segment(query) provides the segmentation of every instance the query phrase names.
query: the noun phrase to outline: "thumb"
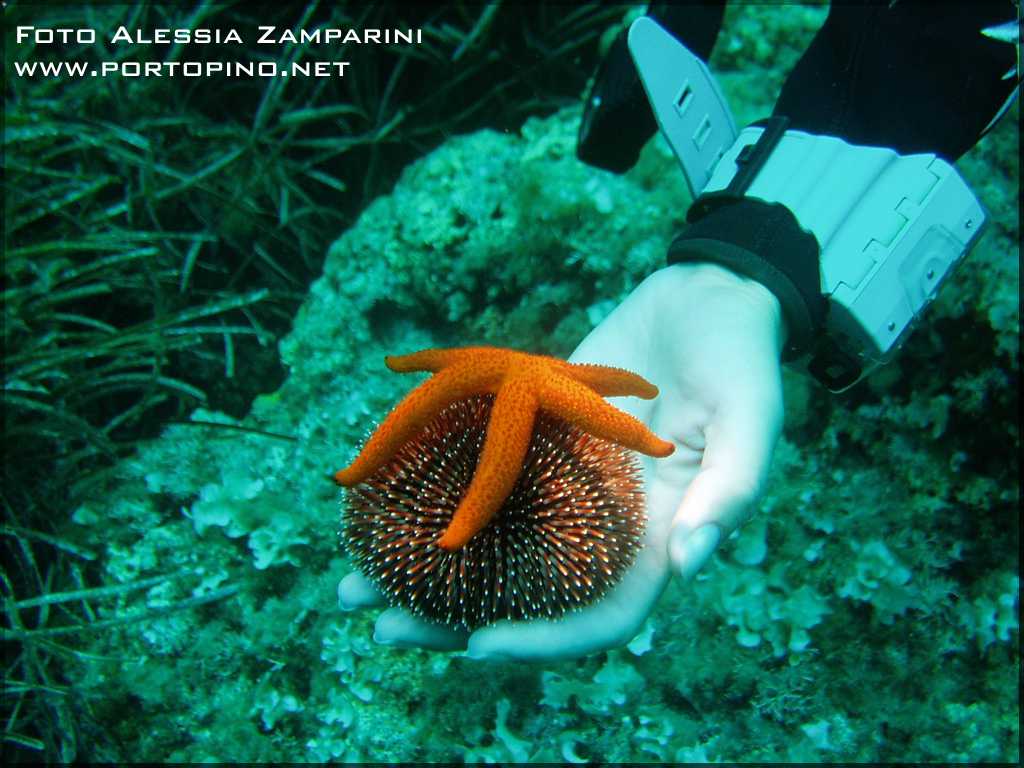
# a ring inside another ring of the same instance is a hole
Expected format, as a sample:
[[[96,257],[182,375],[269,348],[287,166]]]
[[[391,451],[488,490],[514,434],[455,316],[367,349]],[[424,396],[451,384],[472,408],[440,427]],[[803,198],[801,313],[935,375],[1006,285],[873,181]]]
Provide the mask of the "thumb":
[[[731,403],[721,403],[705,430],[705,447],[700,469],[687,489],[673,519],[669,540],[669,557],[675,571],[681,578],[688,579],[701,569],[722,541],[746,520],[750,510],[761,494],[767,479],[773,451],[782,429],[783,415],[781,383],[777,374],[766,382],[762,380],[754,392],[731,399]]]

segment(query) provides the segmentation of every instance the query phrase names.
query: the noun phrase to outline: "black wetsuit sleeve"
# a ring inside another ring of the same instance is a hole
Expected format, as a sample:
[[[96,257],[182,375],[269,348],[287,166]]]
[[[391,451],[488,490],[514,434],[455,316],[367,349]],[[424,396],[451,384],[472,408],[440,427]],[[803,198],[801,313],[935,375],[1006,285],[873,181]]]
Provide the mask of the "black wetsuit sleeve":
[[[594,166],[620,173],[626,171],[635,164],[644,145],[657,130],[657,125],[627,47],[625,30],[616,39],[602,63],[586,101],[577,146],[577,155],[583,161]],[[651,3],[648,13],[695,54],[707,61],[722,23],[726,0],[706,0],[699,3]]]
[[[841,138],[850,143],[891,148],[902,154],[935,153],[952,162],[973,146],[1019,87],[1019,76],[1004,77],[1016,63],[1015,46],[983,36],[981,30],[1018,19],[1013,0],[927,3],[911,0],[889,2],[842,0],[831,5],[826,21],[786,81],[773,113],[779,122],[788,118],[788,128]],[[741,196],[715,206],[694,205],[687,218],[689,224],[670,245],[666,262],[715,261],[765,284],[779,299],[790,330],[784,359],[792,359],[816,349],[828,309],[820,290],[820,246],[785,207]],[[620,173],[631,167],[656,126],[627,48],[622,34],[604,63],[586,105],[577,151],[583,161]],[[724,5],[720,3],[651,8],[650,14],[701,58],[707,60],[721,24]]]
[[[773,113],[790,118],[790,128],[839,137],[852,144],[890,147],[901,154],[935,153],[951,162],[970,149],[1019,84],[1017,77],[1002,78],[1016,64],[1015,46],[981,35],[981,30],[1017,19],[1014,2],[921,2],[901,0],[894,4],[846,1],[833,3],[826,21],[786,81]]]

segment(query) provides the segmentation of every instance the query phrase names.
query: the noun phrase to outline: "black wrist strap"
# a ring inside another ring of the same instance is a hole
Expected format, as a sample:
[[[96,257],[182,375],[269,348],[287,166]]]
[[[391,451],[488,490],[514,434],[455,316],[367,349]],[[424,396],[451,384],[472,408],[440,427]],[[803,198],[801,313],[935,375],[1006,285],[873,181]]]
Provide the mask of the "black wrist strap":
[[[687,215],[688,226],[670,245],[667,258],[669,264],[700,261],[717,263],[763,284],[778,298],[787,324],[787,340],[782,357],[783,361],[792,360],[810,352],[825,321],[827,302],[820,289],[820,247],[815,237],[801,228],[794,214],[783,205],[743,196],[787,128],[788,121],[780,116],[762,121],[765,130],[755,144],[746,146],[735,159],[739,169],[726,189],[701,195],[692,205]]]

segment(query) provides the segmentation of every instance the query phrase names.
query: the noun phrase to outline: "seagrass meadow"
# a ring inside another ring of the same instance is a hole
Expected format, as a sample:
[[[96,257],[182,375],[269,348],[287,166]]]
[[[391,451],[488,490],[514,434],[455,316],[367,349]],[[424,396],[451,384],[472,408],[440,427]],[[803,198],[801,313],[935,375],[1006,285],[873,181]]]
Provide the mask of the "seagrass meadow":
[[[455,654],[383,647],[372,640],[375,611],[341,613],[336,584],[354,565],[338,542],[339,492],[329,479],[411,384],[386,370],[383,355],[435,346],[489,344],[564,356],[646,276],[659,268],[690,201],[669,149],[656,138],[622,177],[592,169],[574,158],[581,100],[600,53],[636,10],[626,6],[314,3],[254,9],[245,4],[40,5],[9,2],[5,9],[4,221],[3,754],[5,761],[464,761],[468,762],[713,761],[1019,762],[1019,106],[957,164],[991,217],[979,245],[949,280],[896,360],[841,396],[785,371],[786,421],[769,484],[753,518],[690,584],[672,583],[641,631],[626,647],[568,662],[486,664]],[[710,63],[741,125],[768,114],[783,79],[825,17],[826,6],[731,4]],[[118,28],[421,28],[424,43],[334,47],[297,42],[163,46],[16,43],[16,26],[94,28],[102,41]],[[93,62],[152,59],[352,60],[345,78],[205,79],[14,76],[15,63],[64,59]]]

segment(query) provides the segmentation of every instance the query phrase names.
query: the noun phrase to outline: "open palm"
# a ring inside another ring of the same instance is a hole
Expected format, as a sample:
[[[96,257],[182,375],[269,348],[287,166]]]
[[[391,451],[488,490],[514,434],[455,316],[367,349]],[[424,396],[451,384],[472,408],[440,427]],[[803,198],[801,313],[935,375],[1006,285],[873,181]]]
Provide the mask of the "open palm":
[[[551,659],[576,657],[625,644],[636,634],[673,573],[687,578],[702,566],[720,542],[742,523],[765,482],[772,452],[783,422],[779,359],[784,333],[778,302],[764,287],[710,264],[669,266],[648,278],[579,345],[570,361],[616,366],[638,373],[658,386],[661,394],[652,402],[633,397],[611,398],[615,405],[637,417],[678,449],[665,460],[641,457],[649,517],[643,546],[624,579],[596,603],[560,618],[513,622],[504,620],[470,633],[437,625],[397,608],[385,610],[377,620],[374,636],[378,642],[443,650],[468,649],[468,656],[486,658]],[[339,602],[345,608],[384,606],[384,598],[361,574],[353,573],[339,584]]]

